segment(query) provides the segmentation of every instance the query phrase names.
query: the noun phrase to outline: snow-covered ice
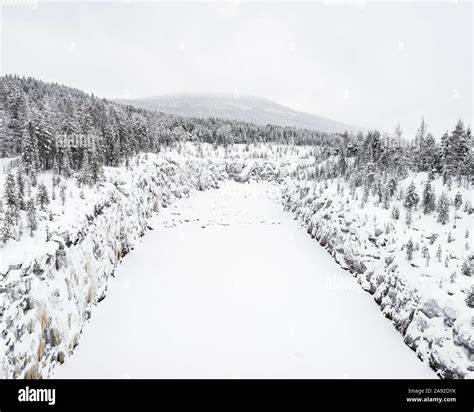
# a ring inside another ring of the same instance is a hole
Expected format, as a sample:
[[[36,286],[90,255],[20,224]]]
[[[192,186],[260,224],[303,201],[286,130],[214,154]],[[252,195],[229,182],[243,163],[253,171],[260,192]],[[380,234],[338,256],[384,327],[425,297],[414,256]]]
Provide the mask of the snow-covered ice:
[[[365,294],[350,273],[346,271],[282,209],[279,186],[268,183],[243,184],[227,181],[220,189],[194,193],[190,198],[178,200],[155,217],[154,230],[146,235],[133,252],[126,256],[110,283],[108,296],[95,309],[92,322],[86,324],[79,344],[71,357],[56,369],[54,378],[233,378],[238,377],[345,378],[436,378],[435,373],[404,344],[395,328],[385,319],[376,303]]]

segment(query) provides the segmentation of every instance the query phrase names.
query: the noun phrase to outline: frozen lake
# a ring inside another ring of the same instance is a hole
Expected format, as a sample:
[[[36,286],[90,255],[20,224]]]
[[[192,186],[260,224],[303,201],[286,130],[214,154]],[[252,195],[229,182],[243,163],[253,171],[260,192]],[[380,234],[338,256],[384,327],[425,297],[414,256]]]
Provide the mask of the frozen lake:
[[[124,259],[109,287],[107,297],[93,311],[91,321],[85,328],[74,354],[56,370],[55,378],[233,378],[237,377],[342,378],[436,378],[435,374],[404,343],[402,337],[382,314],[371,296],[364,292],[347,272],[282,209],[278,187],[264,183],[241,184],[227,181],[221,189],[195,193],[190,198],[178,201],[160,213],[153,225],[155,230],[147,233],[141,244]]]

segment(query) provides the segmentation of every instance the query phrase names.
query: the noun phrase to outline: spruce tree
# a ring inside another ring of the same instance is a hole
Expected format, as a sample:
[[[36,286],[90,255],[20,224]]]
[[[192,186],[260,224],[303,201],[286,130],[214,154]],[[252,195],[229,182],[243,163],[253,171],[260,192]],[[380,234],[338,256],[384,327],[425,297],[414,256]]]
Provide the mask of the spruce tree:
[[[92,147],[90,161],[90,174],[92,183],[96,184],[98,180],[102,177],[103,173],[102,165],[103,163],[103,158],[100,153],[96,144],[95,143]]]
[[[81,169],[78,175],[77,174],[77,179],[79,186],[86,185],[90,185],[91,183],[91,170],[89,162],[89,157],[87,151],[84,151],[83,159]]]
[[[35,135],[37,143],[39,157],[37,165],[37,170],[50,168],[52,158],[54,151],[54,142],[53,135],[49,113],[48,103],[44,102],[39,109],[33,109],[31,115],[32,131]]]
[[[404,204],[405,207],[410,210],[417,207],[417,205],[419,202],[419,197],[416,191],[416,188],[414,183],[412,182],[409,186],[405,197]]]
[[[387,186],[388,192],[389,190],[390,197],[394,196],[395,193],[397,188],[397,179],[393,176],[391,176],[388,181]]]
[[[445,182],[449,182],[449,178],[456,177],[460,183],[463,176],[469,177],[469,172],[471,160],[471,143],[470,129],[465,130],[463,122],[460,119],[453,132],[449,135],[446,133],[442,138],[443,174],[447,177],[443,178]]]
[[[15,219],[19,213],[19,204],[16,186],[15,179],[11,170],[8,173],[5,181],[4,194],[5,203],[7,210],[9,209],[11,211],[12,215]]]
[[[47,189],[44,183],[42,181],[38,186],[37,197],[37,201],[40,206],[41,210],[43,211],[45,210],[45,206],[49,204],[50,203],[49,196]]]
[[[434,211],[436,207],[435,202],[435,195],[431,185],[432,178],[431,173],[426,182],[423,190],[422,199],[421,203],[424,215],[425,214],[429,214],[433,211]]]
[[[345,150],[342,146],[340,149],[340,152],[338,160],[338,166],[339,172],[341,176],[345,176],[345,175],[347,171],[347,162],[345,152]]]
[[[441,244],[439,244],[437,249],[436,256],[438,260],[438,262],[441,262],[442,256],[442,251]]]
[[[462,196],[460,192],[458,191],[455,196],[454,201],[454,205],[456,210],[458,210],[462,204]]]
[[[22,170],[22,168],[18,166],[16,180],[17,185],[18,205],[19,209],[22,210],[26,210],[26,204],[24,199],[25,191],[25,182]]]
[[[412,211],[411,209],[407,209],[405,220],[405,224],[409,227],[411,226],[412,222]]]
[[[36,211],[34,199],[30,198],[27,203],[27,216],[28,226],[30,230],[30,234],[32,238],[33,237],[33,233],[37,228],[38,227]]]
[[[435,142],[433,135],[429,132],[424,139],[420,143],[420,147],[418,155],[418,171],[429,171],[433,169],[437,165],[438,149]]]
[[[449,221],[449,203],[448,198],[445,192],[442,192],[442,193],[439,199],[437,208],[438,212],[438,214],[437,221],[444,225],[445,224]]]
[[[56,157],[55,158],[54,156],[52,169],[53,173],[53,186],[57,186],[59,183],[59,178],[60,180],[59,173],[59,169]]]
[[[16,219],[13,212],[11,208],[7,208],[4,217],[3,225],[2,230],[2,238],[5,243],[11,238],[13,237],[15,229],[15,225]]]
[[[70,178],[72,176],[71,161],[71,150],[68,144],[63,150],[62,157],[61,171],[62,175],[66,178]]]
[[[22,159],[24,170],[26,174],[30,179],[32,186],[35,187],[37,183],[37,172],[39,164],[39,156],[37,140],[36,134],[34,133],[33,126],[31,122],[29,122],[28,127],[24,131],[22,146]]]

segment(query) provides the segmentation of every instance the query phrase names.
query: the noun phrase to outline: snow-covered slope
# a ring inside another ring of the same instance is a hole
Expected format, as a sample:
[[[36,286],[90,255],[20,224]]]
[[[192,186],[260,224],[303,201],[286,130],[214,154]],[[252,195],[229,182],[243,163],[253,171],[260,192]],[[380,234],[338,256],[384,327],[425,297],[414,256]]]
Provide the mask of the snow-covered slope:
[[[224,119],[244,121],[261,125],[271,124],[281,126],[285,126],[316,130],[328,133],[341,133],[347,130],[355,133],[359,131],[366,132],[365,128],[354,126],[315,115],[294,110],[276,103],[270,100],[258,97],[244,95],[236,97],[225,94],[189,94],[168,95],[135,99],[116,99],[120,103],[129,104],[151,110],[188,117],[196,117],[201,118],[216,117]]]
[[[402,205],[403,190],[413,181],[420,192],[427,174],[411,175],[399,183],[399,197],[392,203],[402,216],[397,218],[378,201],[378,196],[369,196],[368,201],[363,201],[362,188],[350,188],[347,182],[335,179],[317,184],[304,178],[308,170],[303,168],[297,176],[300,180],[286,180],[284,191],[284,204],[305,226],[309,234],[325,247],[340,265],[352,272],[363,289],[372,294],[386,317],[390,319],[403,336],[405,341],[421,359],[427,362],[444,378],[474,378],[474,309],[467,306],[466,299],[473,284],[472,277],[473,248],[472,231],[474,220],[469,204],[472,195],[467,189],[455,188],[449,193],[451,203],[456,192],[460,193],[466,208],[460,207],[451,213],[449,226],[438,223],[434,213],[425,216],[420,210],[413,211],[413,223],[408,227],[405,222],[406,212]],[[413,243],[413,257],[407,259],[407,244],[411,239]],[[439,179],[432,183],[438,195],[442,189],[442,183]]]
[[[108,168],[104,182],[84,194],[83,200],[72,189],[74,183],[70,182],[70,198],[66,201],[67,219],[61,212],[63,208],[59,200],[53,201],[51,207],[54,211],[51,222],[46,214],[39,215],[39,227],[32,238],[25,237],[18,241],[11,240],[0,251],[0,330],[1,334],[0,357],[0,376],[11,378],[31,378],[48,377],[55,365],[64,361],[78,343],[82,328],[91,315],[92,308],[103,299],[107,290],[108,280],[123,256],[133,249],[138,240],[150,228],[148,222],[153,212],[167,206],[177,197],[188,196],[192,190],[218,186],[222,176],[211,161],[190,156],[185,157],[173,151],[165,151],[159,155],[149,154],[137,157],[130,168]]]

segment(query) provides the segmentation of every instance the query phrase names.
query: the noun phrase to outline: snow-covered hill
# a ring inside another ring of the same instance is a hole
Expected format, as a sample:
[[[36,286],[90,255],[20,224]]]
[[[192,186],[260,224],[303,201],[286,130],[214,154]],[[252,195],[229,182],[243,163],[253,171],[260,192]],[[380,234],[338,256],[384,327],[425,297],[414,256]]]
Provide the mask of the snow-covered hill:
[[[224,119],[243,121],[261,125],[271,124],[281,126],[285,126],[316,130],[327,133],[341,133],[347,131],[356,133],[360,131],[365,132],[365,128],[354,126],[315,115],[294,110],[264,98],[244,95],[236,96],[225,94],[188,94],[167,95],[154,97],[147,97],[139,99],[116,99],[120,103],[129,104],[151,110],[188,117],[196,117],[201,118],[216,117]]]

